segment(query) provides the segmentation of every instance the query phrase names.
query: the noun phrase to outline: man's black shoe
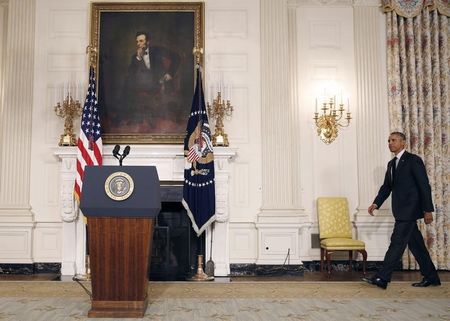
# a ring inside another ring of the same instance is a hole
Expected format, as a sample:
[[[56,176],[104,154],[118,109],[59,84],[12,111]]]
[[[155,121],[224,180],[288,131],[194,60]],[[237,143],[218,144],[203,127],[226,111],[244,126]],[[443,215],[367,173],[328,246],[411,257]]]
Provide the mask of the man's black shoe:
[[[423,278],[423,279],[421,282],[415,283],[412,284],[413,287],[421,287],[436,286],[440,286],[441,284],[440,280],[438,279],[427,279]]]
[[[375,285],[383,289],[386,289],[387,287],[388,282],[378,277],[373,277],[369,278],[363,277],[361,280],[370,284]]]

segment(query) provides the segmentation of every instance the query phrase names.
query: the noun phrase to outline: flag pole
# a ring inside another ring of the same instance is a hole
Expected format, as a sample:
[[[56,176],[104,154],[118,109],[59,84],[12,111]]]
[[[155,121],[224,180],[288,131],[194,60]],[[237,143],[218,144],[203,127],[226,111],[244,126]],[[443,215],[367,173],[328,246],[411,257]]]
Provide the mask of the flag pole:
[[[88,232],[88,228],[86,220],[86,218],[84,215],[78,219],[83,219],[84,230],[85,236],[85,245],[84,243],[85,249],[85,259],[84,263],[85,267],[85,270],[83,274],[79,274],[77,273],[72,279],[75,281],[90,281],[91,279],[90,267],[89,246]]]

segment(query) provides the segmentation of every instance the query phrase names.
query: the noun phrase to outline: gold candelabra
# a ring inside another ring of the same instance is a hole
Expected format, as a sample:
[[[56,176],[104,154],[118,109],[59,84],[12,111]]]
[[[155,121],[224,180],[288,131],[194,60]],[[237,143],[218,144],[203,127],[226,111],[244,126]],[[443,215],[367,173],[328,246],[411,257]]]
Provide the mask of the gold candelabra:
[[[321,140],[326,144],[330,144],[337,138],[338,134],[338,127],[348,127],[350,123],[351,118],[351,114],[349,108],[349,100],[347,106],[347,111],[345,112],[344,104],[342,102],[342,98],[340,104],[337,104],[335,96],[330,98],[328,104],[326,101],[322,103],[321,113],[320,117],[318,111],[317,98],[316,101],[316,108],[313,119],[314,118],[317,129],[317,133]],[[345,118],[342,117],[346,114]],[[342,120],[344,123],[339,122]]]
[[[215,131],[212,137],[212,141],[214,146],[229,146],[228,136],[224,130],[223,120],[225,116],[231,116],[233,111],[233,107],[230,102],[230,100],[223,100],[220,91],[218,91],[217,96],[214,100],[213,98],[212,106],[208,101],[207,106],[208,114],[213,118],[215,118]]]
[[[59,101],[54,108],[56,115],[64,119],[64,133],[60,137],[59,146],[73,146],[77,145],[77,141],[76,136],[73,132],[73,121],[74,117],[81,116],[82,110],[81,104],[78,100],[74,100],[68,93],[66,97],[61,104]]]

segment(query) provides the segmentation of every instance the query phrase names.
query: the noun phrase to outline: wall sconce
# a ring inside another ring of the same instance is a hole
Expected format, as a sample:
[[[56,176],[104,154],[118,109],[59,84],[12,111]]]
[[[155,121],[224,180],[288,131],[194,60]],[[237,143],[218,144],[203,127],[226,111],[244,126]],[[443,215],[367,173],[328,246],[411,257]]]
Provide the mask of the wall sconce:
[[[341,103],[337,104],[336,100],[336,96],[330,98],[328,102],[324,101],[322,104],[321,113],[319,116],[318,107],[318,102],[317,97],[315,103],[315,111],[313,119],[314,118],[317,129],[317,133],[321,140],[327,145],[333,142],[337,138],[338,134],[338,127],[348,127],[350,123],[351,117],[350,108],[348,99],[347,106],[347,112],[345,112],[344,104],[343,104],[341,96]],[[346,114],[345,118],[342,117]],[[340,123],[342,119],[343,123]]]

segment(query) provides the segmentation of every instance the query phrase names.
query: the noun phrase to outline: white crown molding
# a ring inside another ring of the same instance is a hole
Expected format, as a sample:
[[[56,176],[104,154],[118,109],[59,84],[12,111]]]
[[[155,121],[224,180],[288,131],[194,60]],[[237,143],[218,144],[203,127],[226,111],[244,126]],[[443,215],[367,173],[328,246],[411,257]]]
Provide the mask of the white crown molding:
[[[320,7],[318,6],[341,7],[347,7],[351,6],[352,7],[356,6],[361,7],[378,7],[381,5],[380,0],[288,0],[287,4],[290,7],[315,6]]]

